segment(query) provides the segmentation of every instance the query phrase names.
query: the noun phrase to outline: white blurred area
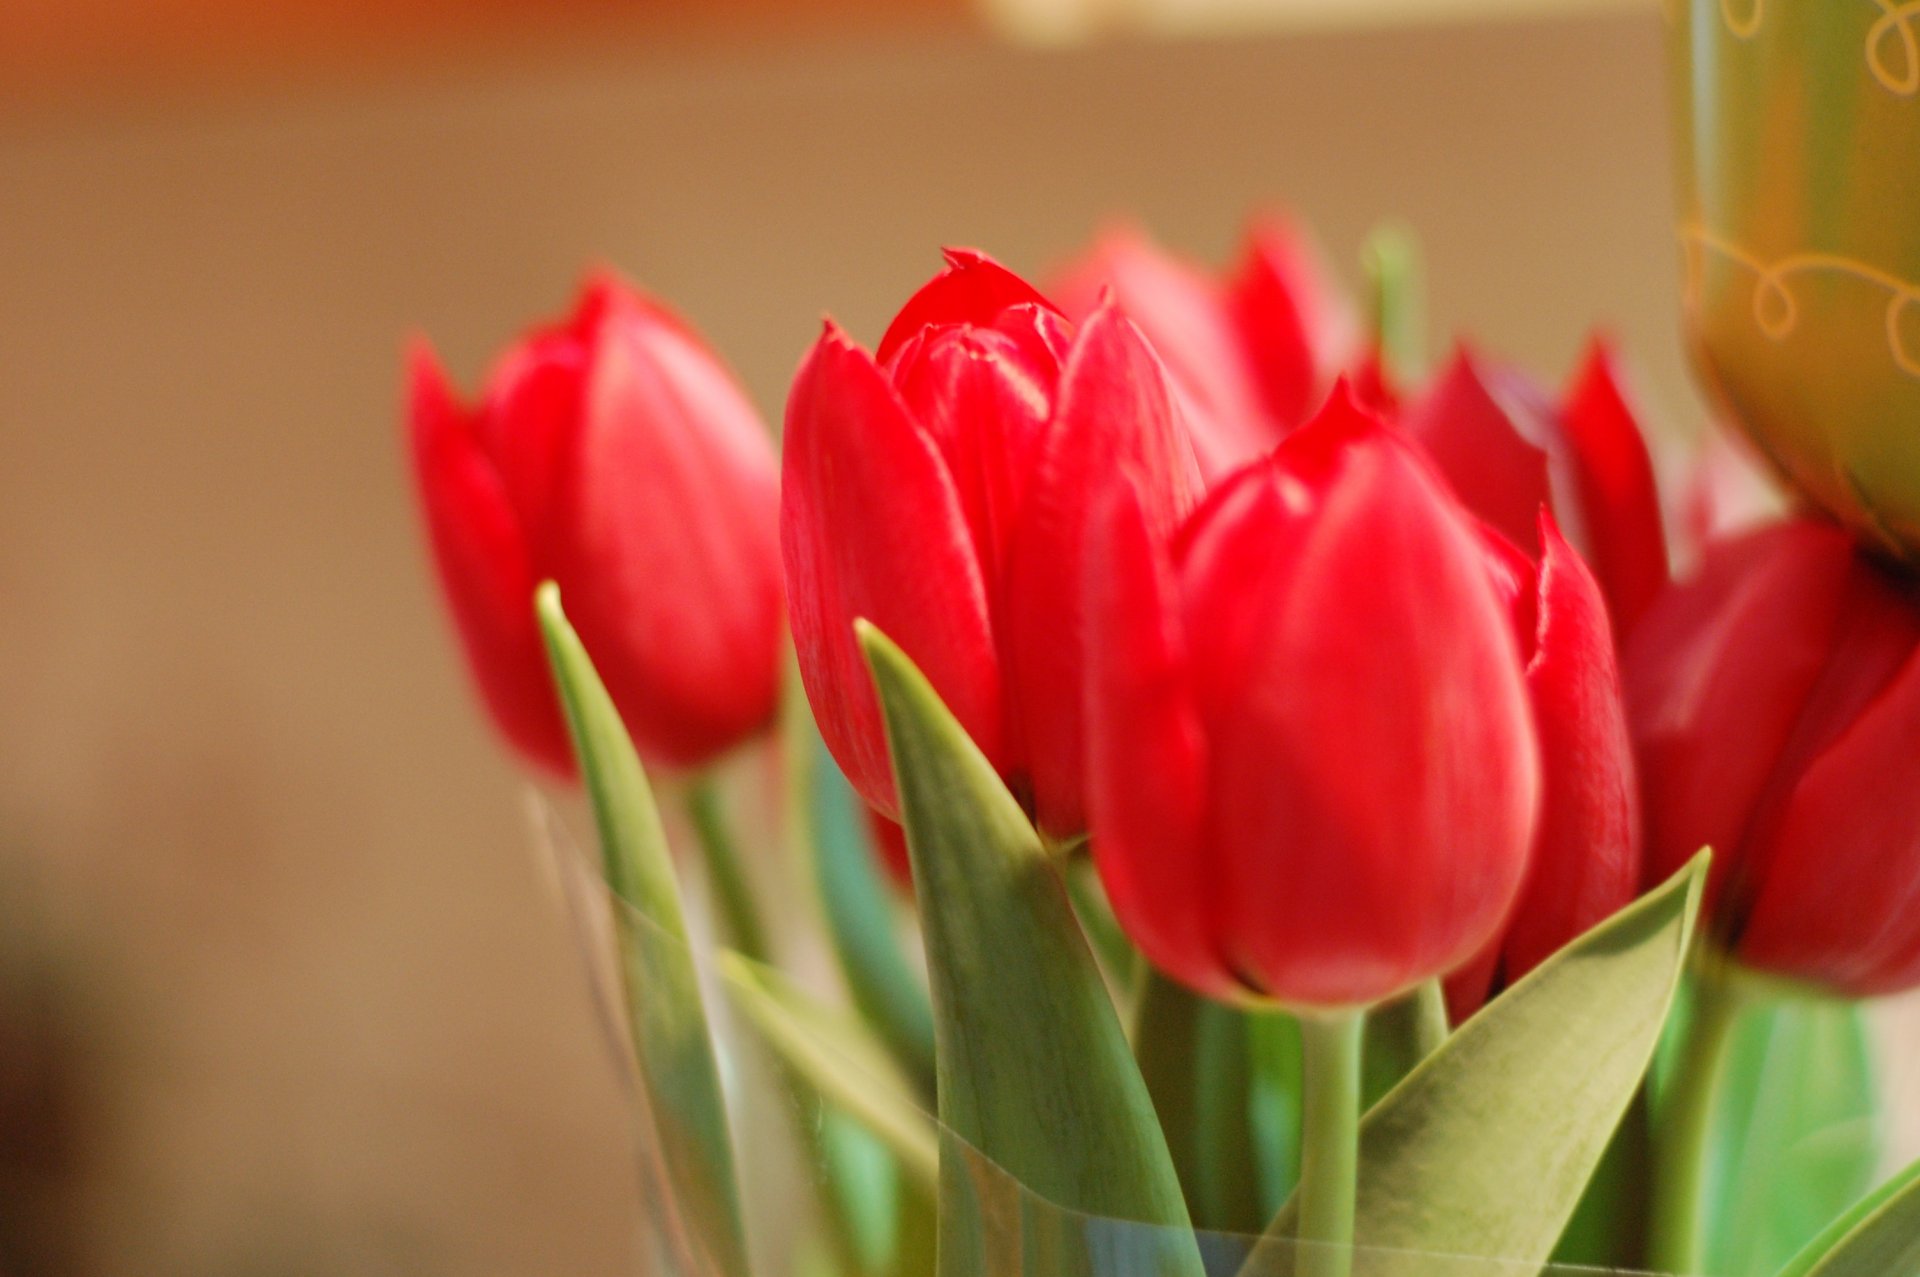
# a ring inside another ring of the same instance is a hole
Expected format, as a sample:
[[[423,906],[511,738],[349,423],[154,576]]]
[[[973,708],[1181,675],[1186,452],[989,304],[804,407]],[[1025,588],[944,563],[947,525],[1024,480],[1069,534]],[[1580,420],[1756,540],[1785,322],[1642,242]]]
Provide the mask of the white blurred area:
[[[1171,246],[1218,262],[1252,209],[1283,202],[1309,218],[1342,264],[1384,215],[1411,222],[1425,245],[1435,334],[1463,333],[1559,383],[1597,322],[1620,337],[1651,423],[1674,439],[1702,424],[1679,354],[1660,19],[1654,3],[1355,0],[1329,25],[1332,0],[1294,0],[1291,22],[1248,18],[1257,0],[1029,0],[1021,5],[1039,49],[995,38],[959,6],[836,6],[829,22],[782,3],[670,22],[594,24],[605,5],[499,38],[278,64],[287,41],[237,41],[242,70],[147,67],[137,22],[113,43],[35,60],[25,40],[61,6],[28,0],[0,25],[13,72],[0,123],[0,880],[36,979],[63,990],[57,1035],[85,1065],[54,1106],[62,1274],[612,1274],[632,1255],[635,1187],[620,1107],[564,926],[530,846],[519,778],[481,723],[430,590],[401,463],[396,415],[401,338],[424,330],[465,380],[523,324],[561,309],[585,266],[609,261],[677,304],[735,364],[769,417],[825,310],[869,342],[949,243],[975,244],[1036,273],[1113,217],[1134,218]],[[1889,1055],[1904,1095],[1920,1091],[1910,1048]]]

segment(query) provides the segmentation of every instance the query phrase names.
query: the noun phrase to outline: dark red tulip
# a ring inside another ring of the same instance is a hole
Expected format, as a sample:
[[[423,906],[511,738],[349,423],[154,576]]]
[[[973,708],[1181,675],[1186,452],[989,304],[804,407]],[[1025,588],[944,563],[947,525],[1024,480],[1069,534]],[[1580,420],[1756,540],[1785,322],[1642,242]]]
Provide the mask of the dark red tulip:
[[[1133,325],[1109,305],[1076,327],[1021,279],[978,253],[954,251],[947,269],[909,300],[871,356],[831,323],[800,369],[787,408],[782,528],[792,626],[806,690],[828,747],[861,794],[885,814],[897,808],[877,700],[854,638],[853,621],[865,617],[903,648],[1049,834],[1065,839],[1084,829],[1081,578],[1088,505],[1124,466],[1145,477],[1145,502],[1159,524],[1170,525],[1196,498],[1198,471],[1158,359]]]
[[[1521,887],[1536,818],[1541,766],[1519,649],[1476,524],[1413,445],[1339,392],[1320,418],[1223,483],[1170,538],[1128,488],[1108,500],[1088,566],[1089,621],[1103,639],[1090,649],[1088,698],[1093,855],[1121,923],[1155,964],[1201,993],[1322,1008],[1371,1004],[1460,965],[1486,946]]]
[[[1355,332],[1351,314],[1308,236],[1288,220],[1271,218],[1252,227],[1239,264],[1227,278],[1215,280],[1197,266],[1159,248],[1137,231],[1121,228],[1104,233],[1085,254],[1054,275],[1048,291],[1071,316],[1091,315],[1108,292],[1139,326],[1163,361],[1186,416],[1203,473],[1216,478],[1263,454],[1322,405],[1335,376],[1354,350]]]
[[[1705,845],[1716,850],[1709,895],[1710,935],[1748,966],[1859,997],[1920,986],[1920,683],[1920,583],[1867,560],[1842,530],[1801,517],[1711,545],[1696,576],[1670,588],[1655,602],[1629,644],[1625,667],[1631,720],[1641,760],[1651,874],[1667,873]]]
[[[560,583],[567,610],[645,760],[669,767],[697,767],[768,724],[776,707],[782,615],[777,534],[777,470],[770,436],[742,391],[698,337],[668,311],[613,278],[591,282],[570,319],[532,332],[501,356],[477,405],[462,402],[424,342],[411,353],[408,416],[414,466],[436,566],[473,674],[496,722],[514,747],[551,772],[573,774],[571,749],[534,621],[533,590],[542,579]]]
[[[1610,348],[1597,341],[1568,392],[1557,402],[1522,374],[1462,350],[1443,374],[1402,410],[1399,423],[1426,447],[1468,507],[1533,557],[1541,552],[1536,516],[1543,506],[1551,508],[1570,541],[1580,548],[1606,596],[1617,634],[1626,635],[1668,577],[1667,552],[1658,497],[1646,444],[1621,388]]]
[[[1640,888],[1643,856],[1638,794],[1611,623],[1598,583],[1548,515],[1540,518],[1541,561],[1536,565],[1501,539],[1492,543],[1496,577],[1511,597],[1541,753],[1542,791],[1540,816],[1524,887],[1495,942],[1447,980],[1448,1003],[1455,1021],[1464,1020],[1492,994],[1526,975],[1557,950],[1629,903]]]

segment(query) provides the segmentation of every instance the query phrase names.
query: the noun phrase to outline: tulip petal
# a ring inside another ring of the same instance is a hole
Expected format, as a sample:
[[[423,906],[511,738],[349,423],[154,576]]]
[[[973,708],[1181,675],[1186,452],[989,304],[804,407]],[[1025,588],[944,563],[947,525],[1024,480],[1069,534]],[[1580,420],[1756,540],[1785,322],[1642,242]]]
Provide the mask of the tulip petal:
[[[1052,312],[1056,308],[1038,290],[982,252],[973,249],[949,248],[944,253],[948,266],[912,296],[899,311],[876,348],[873,359],[882,366],[890,366],[897,351],[921,329],[934,325],[971,325],[992,326],[1002,312],[1014,306],[1029,305]]]
[[[1629,640],[1623,665],[1631,728],[1637,753],[1646,831],[1647,873],[1654,877],[1674,871],[1704,845],[1718,849],[1708,896],[1712,901],[1742,858],[1750,814],[1757,808],[1831,650],[1841,592],[1849,577],[1853,549],[1844,532],[1803,518],[1710,547],[1696,576],[1665,591],[1644,616]]]
[[[830,324],[799,371],[787,409],[780,533],[789,588],[791,623],[808,697],[830,751],[864,798],[889,816],[898,812],[879,705],[852,628],[863,617],[891,636],[916,662],[982,752],[997,762],[1004,757],[999,675],[981,569],[951,476],[933,444],[915,425],[875,362]]]
[[[576,774],[572,750],[548,669],[534,610],[535,573],[512,503],[478,439],[468,412],[458,401],[431,349],[420,341],[408,354],[408,417],[412,459],[438,575],[470,667],[491,715],[510,742],[535,763],[564,778]]]
[[[618,297],[608,302],[594,339],[579,442],[567,480],[567,518],[544,533],[548,569],[568,592],[570,614],[645,759],[682,768],[700,765],[770,721],[777,703],[782,606],[778,543],[778,472],[770,437],[751,403],[705,345],[678,324],[665,323],[650,309]]]
[[[575,472],[590,347],[565,329],[534,335],[510,348],[489,373],[475,431],[503,484],[537,570],[548,560],[547,531],[564,523],[568,483]]]
[[[1287,217],[1269,215],[1250,228],[1240,267],[1226,285],[1228,302],[1270,417],[1285,431],[1304,423],[1323,404],[1334,374],[1353,355],[1359,334],[1352,309],[1332,279],[1321,251],[1304,228]]]
[[[1159,361],[1136,328],[1111,305],[1097,312],[1081,329],[1062,378],[1054,416],[1025,495],[1008,556],[1001,631],[1012,730],[1020,732],[1039,822],[1052,835],[1075,835],[1084,828],[1084,661],[1088,644],[1082,613],[1086,537],[1094,504],[1123,472],[1137,478],[1145,518],[1156,535],[1164,536],[1192,506],[1200,485],[1188,439],[1172,405]]]
[[[1220,860],[1228,934],[1241,967],[1267,980],[1270,995],[1305,1006],[1367,1005],[1466,961],[1490,938],[1520,886],[1533,829],[1539,782],[1537,751],[1515,642],[1472,525],[1411,446],[1339,395],[1322,417],[1288,438],[1274,454],[1273,494],[1216,536],[1194,540],[1181,570],[1211,762],[1212,843]]]
[[[1049,289],[1078,319],[1093,315],[1107,295],[1136,324],[1161,360],[1190,431],[1201,468],[1208,476],[1221,476],[1273,447],[1282,433],[1280,423],[1271,418],[1251,371],[1249,356],[1219,289],[1198,268],[1159,249],[1137,231],[1121,228],[1103,234],[1086,257],[1068,267]]]
[[[1669,578],[1668,553],[1651,461],[1638,421],[1622,390],[1612,349],[1597,340],[1562,406],[1561,422],[1572,456],[1573,474],[1589,557],[1611,607],[1616,634],[1627,634]]]
[[[1443,377],[1402,415],[1401,427],[1422,444],[1465,505],[1530,554],[1538,553],[1537,518],[1540,507],[1550,504],[1552,495],[1547,454],[1521,428],[1527,422],[1534,438],[1543,436],[1523,395],[1485,369],[1472,353],[1462,348]]]
[[[1071,342],[1071,327],[1053,313],[1023,306],[1001,314],[998,327],[949,327],[923,330],[902,347],[891,369],[893,385],[918,426],[939,446],[967,514],[988,581],[998,580],[1025,489],[1053,412],[1062,366]]]
[[[1185,657],[1169,569],[1132,482],[1124,481],[1102,501],[1086,559],[1088,615],[1099,628],[1099,640],[1087,650],[1086,690],[1092,854],[1116,915],[1128,934],[1156,966],[1197,991],[1224,998],[1242,990],[1215,947],[1216,921],[1209,891],[1212,874],[1205,838],[1205,744],[1186,680]]]
[[[1528,877],[1507,932],[1503,981],[1517,981],[1566,944],[1627,904],[1637,894],[1642,866],[1638,796],[1611,626],[1599,584],[1547,515],[1542,515],[1538,647],[1526,673],[1542,754],[1542,808]]]
[[[1898,991],[1920,980],[1920,804],[1913,780],[1915,760],[1920,758],[1920,597],[1887,584],[1862,564],[1860,591],[1873,601],[1851,610],[1845,639],[1835,650],[1827,677],[1811,699],[1802,723],[1816,716],[1848,724],[1801,773],[1789,761],[1782,770],[1800,776],[1775,827],[1752,852],[1751,879],[1756,889],[1738,951],[1749,963],[1861,996]],[[1827,687],[1838,679],[1845,690]]]

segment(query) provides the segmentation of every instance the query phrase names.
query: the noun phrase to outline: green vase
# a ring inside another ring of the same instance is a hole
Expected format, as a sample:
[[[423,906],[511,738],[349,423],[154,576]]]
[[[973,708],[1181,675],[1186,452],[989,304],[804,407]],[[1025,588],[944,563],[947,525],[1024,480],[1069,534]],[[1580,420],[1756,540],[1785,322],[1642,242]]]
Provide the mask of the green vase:
[[[1712,394],[1795,488],[1869,539],[1909,559],[1920,559],[1920,0],[1670,0],[1686,318],[1695,360]]]

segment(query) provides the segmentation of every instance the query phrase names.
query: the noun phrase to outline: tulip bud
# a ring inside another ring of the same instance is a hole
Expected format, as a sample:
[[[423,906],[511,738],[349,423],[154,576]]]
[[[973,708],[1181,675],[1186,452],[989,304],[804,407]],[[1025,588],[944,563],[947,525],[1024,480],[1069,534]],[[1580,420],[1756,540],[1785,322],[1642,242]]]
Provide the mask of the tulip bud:
[[[1453,1020],[1463,1021],[1492,995],[1521,978],[1568,943],[1628,904],[1638,892],[1642,871],[1642,839],[1636,783],[1611,624],[1598,582],[1546,513],[1540,515],[1541,560],[1537,566],[1498,537],[1490,537],[1496,580],[1510,596],[1541,753],[1542,777],[1541,813],[1525,882],[1512,913],[1491,945],[1447,980],[1446,991]]]
[[[1349,307],[1332,283],[1312,241],[1290,222],[1278,219],[1257,224],[1249,234],[1241,263],[1230,277],[1217,282],[1196,265],[1162,250],[1137,231],[1116,228],[1101,236],[1087,253],[1056,273],[1048,290],[1070,316],[1092,315],[1107,293],[1139,327],[1162,360],[1189,427],[1203,474],[1216,479],[1264,453],[1321,406],[1337,372],[1354,348],[1354,327]]]
[[[1400,424],[1426,447],[1467,506],[1529,555],[1539,555],[1538,511],[1547,505],[1590,562],[1608,600],[1617,633],[1627,634],[1669,573],[1658,497],[1646,444],[1622,392],[1609,348],[1597,342],[1569,392],[1557,405],[1526,377],[1461,349],[1448,371],[1401,413]]]
[[[781,526],[794,635],[804,685],[828,747],[858,791],[885,814],[898,811],[879,707],[852,630],[855,619],[867,618],[907,653],[1048,834],[1065,838],[1083,831],[1082,625],[1079,584],[1089,503],[1124,465],[1145,476],[1146,503],[1164,526],[1190,506],[1198,489],[1198,471],[1158,360],[1138,331],[1111,305],[1098,310],[1077,329],[1030,286],[981,254],[953,251],[947,269],[908,301],[871,356],[830,323],[798,373],[788,405]]]
[[[1631,640],[1625,665],[1630,714],[1644,782],[1650,874],[1658,876],[1704,845],[1716,851],[1709,893],[1710,933],[1718,944],[1751,967],[1861,997],[1920,986],[1920,790],[1912,783],[1920,750],[1920,582],[1870,563],[1835,526],[1800,517],[1708,547],[1698,575],[1664,592]]]
[[[534,621],[533,590],[545,578],[560,583],[569,613],[644,759],[668,767],[697,767],[762,728],[775,712],[780,661],[781,593],[776,535],[777,473],[770,437],[746,397],[697,336],[661,307],[610,277],[590,284],[569,321],[531,333],[498,362],[477,405],[463,404],[424,343],[411,356],[408,416],[414,466],[435,563],[474,677],[502,733],[528,758],[556,774],[573,775],[572,753]]]
[[[1120,921],[1149,958],[1176,979],[1208,995],[1328,1008],[1371,1004],[1462,964],[1486,944],[1520,889],[1535,824],[1541,768],[1518,648],[1474,523],[1411,444],[1339,393],[1320,418],[1223,483],[1170,539],[1127,488],[1108,499],[1088,564],[1089,621],[1103,638],[1091,651],[1088,698],[1093,855]]]

